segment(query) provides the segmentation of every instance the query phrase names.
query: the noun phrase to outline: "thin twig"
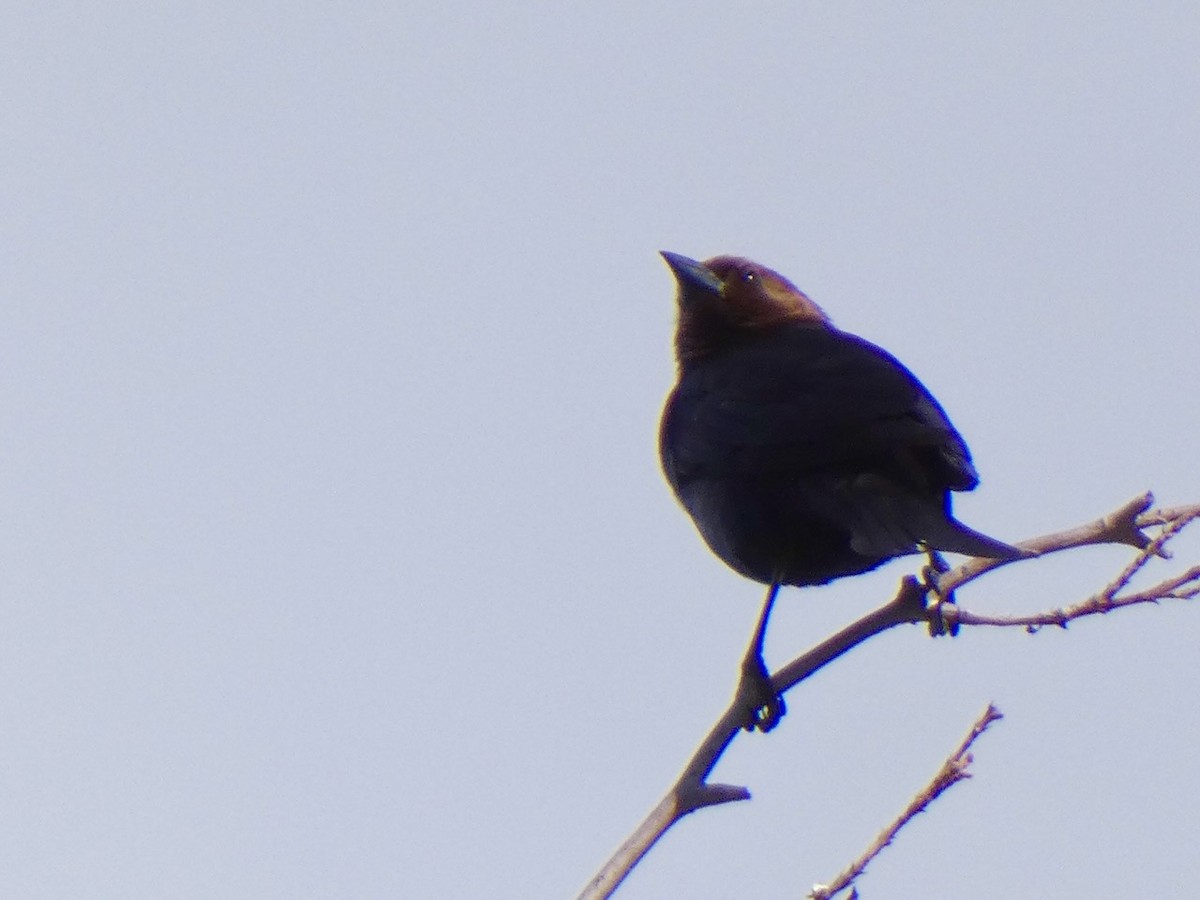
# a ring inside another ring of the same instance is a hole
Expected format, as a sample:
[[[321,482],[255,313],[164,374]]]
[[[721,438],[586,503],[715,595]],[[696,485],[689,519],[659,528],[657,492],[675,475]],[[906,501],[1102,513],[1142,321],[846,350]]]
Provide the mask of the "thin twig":
[[[1200,595],[1200,566],[1194,566],[1186,571],[1138,592],[1115,597],[1109,593],[1112,584],[1100,592],[1078,603],[1048,611],[1025,615],[997,616],[983,615],[948,606],[942,613],[949,624],[977,626],[1023,627],[1032,632],[1044,626],[1055,626],[1066,628],[1070,621],[1088,616],[1107,613],[1120,608],[1144,604],[1156,604],[1164,600],[1186,600]]]
[[[992,723],[1003,717],[995,705],[989,704],[958,747],[944,762],[938,771],[895,820],[884,829],[858,858],[851,863],[829,883],[816,885],[808,896],[814,900],[829,900],[852,885],[865,871],[867,867],[894,839],[900,830],[918,814],[926,810],[939,796],[953,785],[972,776],[968,770],[973,758],[969,752],[970,748]]]

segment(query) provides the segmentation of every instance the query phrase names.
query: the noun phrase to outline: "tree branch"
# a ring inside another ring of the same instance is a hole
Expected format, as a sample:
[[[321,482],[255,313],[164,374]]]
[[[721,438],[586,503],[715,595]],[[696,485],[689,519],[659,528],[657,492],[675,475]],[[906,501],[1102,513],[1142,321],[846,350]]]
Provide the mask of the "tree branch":
[[[903,812],[880,833],[864,853],[828,884],[815,885],[809,896],[812,900],[831,900],[834,896],[852,885],[865,871],[867,867],[893,840],[901,829],[918,814],[926,810],[934,800],[953,785],[972,776],[968,769],[973,760],[970,748],[992,723],[1004,717],[994,705],[989,704],[958,747],[945,761],[929,782],[910,802]]]
[[[1120,608],[1172,599],[1190,599],[1200,594],[1200,564],[1140,591],[1121,594],[1153,558],[1168,558],[1167,543],[1200,515],[1200,504],[1146,512],[1153,497],[1147,494],[1130,502],[1115,513],[1081,528],[1060,534],[1070,536],[1071,543],[1048,548],[1054,550],[1099,543],[1125,543],[1139,547],[1138,552],[1122,571],[1099,592],[1075,604],[1029,615],[1009,616],[990,616],[977,614],[951,606],[942,607],[940,613],[947,629],[952,631],[960,625],[1023,627],[1031,633],[1049,624],[1064,628],[1071,620],[1097,614],[1104,614]],[[975,565],[980,560],[972,560],[938,579],[934,589],[939,593],[953,590],[996,566],[981,570]],[[1034,544],[1050,540],[1050,536],[1021,544],[1022,549],[1035,549]],[[1153,537],[1146,536],[1142,528],[1159,527],[1160,531]]]
[[[1121,594],[1133,577],[1155,557],[1167,557],[1166,544],[1200,514],[1200,504],[1152,510],[1153,494],[1147,493],[1133,499],[1107,515],[1083,525],[1021,542],[1016,545],[1038,556],[1078,547],[1102,544],[1123,544],[1137,548],[1138,554],[1102,591],[1078,604],[1031,616],[997,617],[979,616],[946,602],[957,589],[998,568],[1022,562],[973,558],[948,572],[928,573],[925,584],[910,576],[904,577],[894,598],[780,668],[770,679],[781,695],[868,638],[901,624],[927,622],[933,634],[956,630],[961,625],[1023,626],[1032,631],[1047,623],[1064,627],[1069,620],[1132,605],[1171,599],[1188,599],[1200,595],[1200,565],[1136,593]],[[702,808],[750,798],[746,787],[708,783],[706,779],[745,722],[745,711],[735,694],[733,701],[700,744],[672,788],[580,893],[578,900],[601,900],[610,896],[638,862],[671,826],[688,814]],[[925,602],[929,592],[939,598],[932,604]],[[1152,537],[1146,533],[1148,528],[1162,529]]]

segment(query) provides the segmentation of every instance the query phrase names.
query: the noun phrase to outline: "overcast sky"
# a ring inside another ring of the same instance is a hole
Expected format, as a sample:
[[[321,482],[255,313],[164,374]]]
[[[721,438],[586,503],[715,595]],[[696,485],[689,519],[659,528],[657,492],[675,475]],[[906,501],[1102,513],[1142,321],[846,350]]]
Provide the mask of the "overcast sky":
[[[984,481],[955,507],[971,526],[1011,541],[1090,520],[1151,487],[1165,504],[1199,501],[1200,7],[1192,3],[766,4],[736,16],[727,4],[218,4],[10,4],[0,36],[0,782],[0,896],[19,898],[571,897],[660,796],[725,703],[762,593],[709,554],[657,470],[656,421],[672,376],[673,281],[656,252],[744,254],[784,272],[846,328],[889,348],[925,380],[969,442]],[[693,815],[651,853],[621,891],[621,898],[795,898],[838,871],[906,803],[990,700],[1007,716],[977,747],[975,775],[920,818],[868,872],[863,897],[1200,896],[1199,608],[1182,605],[1132,610],[1040,634],[971,631],[937,642],[915,627],[877,638],[788,696],[789,717],[771,736],[740,736],[714,777],[751,787],[754,800]],[[1098,548],[1017,567],[961,593],[963,606],[988,613],[1046,608],[1088,596],[1125,565],[1127,551]],[[908,558],[870,575],[782,596],[766,653],[776,666],[878,602],[919,562]],[[1180,542],[1175,566],[1200,559],[1200,533]]]

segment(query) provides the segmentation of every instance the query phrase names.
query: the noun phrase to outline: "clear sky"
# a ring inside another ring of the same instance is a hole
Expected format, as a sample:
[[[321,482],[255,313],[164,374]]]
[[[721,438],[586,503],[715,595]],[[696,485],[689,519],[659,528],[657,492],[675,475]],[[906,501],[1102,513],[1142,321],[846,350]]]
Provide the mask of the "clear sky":
[[[847,328],[892,350],[926,381],[970,443],[984,483],[955,507],[971,526],[1012,541],[1092,519],[1149,487],[1167,504],[1199,501],[1200,7],[1193,3],[765,4],[735,15],[727,3],[343,5],[215,3],[9,5],[0,38],[0,768],[0,896],[19,898],[571,897],[660,795],[724,704],[762,592],[709,555],[657,471],[656,420],[671,379],[672,279],[656,252],[745,254],[782,271]],[[1030,638],[1017,630],[932,641],[915,627],[880,637],[793,693],[778,731],[738,739],[716,776],[752,788],[754,801],[692,816],[646,859],[621,897],[794,898],[843,867],[926,779],[989,700],[1008,716],[977,748],[976,775],[913,825],[868,873],[865,897],[1198,896],[1200,608],[1180,606],[1128,612]],[[962,593],[963,606],[990,612],[1042,609],[1089,595],[1124,565],[1123,550],[1097,549],[1023,566]],[[776,665],[889,595],[910,559],[868,576],[782,597],[767,653]],[[1177,561],[1200,559],[1200,535],[1191,535]]]

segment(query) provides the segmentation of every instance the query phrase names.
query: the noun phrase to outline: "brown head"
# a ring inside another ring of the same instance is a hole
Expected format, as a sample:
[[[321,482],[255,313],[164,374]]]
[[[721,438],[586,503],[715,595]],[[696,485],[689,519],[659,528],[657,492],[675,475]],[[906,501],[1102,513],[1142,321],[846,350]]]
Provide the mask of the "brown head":
[[[680,362],[702,357],[739,336],[785,323],[800,323],[820,327],[829,327],[830,321],[821,308],[785,278],[769,268],[746,259],[732,256],[720,256],[701,262],[663,250],[662,255],[674,273],[679,286],[678,302],[679,310],[675,349]]]

